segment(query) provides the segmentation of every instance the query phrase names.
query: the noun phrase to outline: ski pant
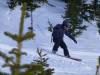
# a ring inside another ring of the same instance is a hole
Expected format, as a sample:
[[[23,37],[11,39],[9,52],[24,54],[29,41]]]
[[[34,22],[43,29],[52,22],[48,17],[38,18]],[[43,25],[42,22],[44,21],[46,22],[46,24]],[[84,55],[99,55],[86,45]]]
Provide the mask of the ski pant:
[[[69,53],[69,52],[65,43],[63,40],[57,40],[56,38],[56,42],[54,39],[53,42],[54,42],[53,51],[58,51],[59,46],[60,47],[63,48],[64,54],[66,56],[70,56]]]

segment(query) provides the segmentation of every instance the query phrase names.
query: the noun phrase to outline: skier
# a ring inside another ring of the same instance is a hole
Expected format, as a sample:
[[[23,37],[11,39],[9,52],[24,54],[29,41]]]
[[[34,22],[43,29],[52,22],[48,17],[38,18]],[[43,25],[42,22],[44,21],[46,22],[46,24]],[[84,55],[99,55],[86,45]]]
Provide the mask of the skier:
[[[69,24],[67,19],[65,20],[64,20],[62,24],[58,24],[55,26],[54,26],[52,34],[53,38],[54,45],[52,50],[52,54],[53,52],[55,54],[58,50],[59,47],[63,48],[64,52],[64,56],[69,57],[70,57],[70,55],[66,45],[63,39],[65,33],[65,35],[66,35],[71,39],[77,44],[77,42],[73,36],[71,34],[71,26]]]

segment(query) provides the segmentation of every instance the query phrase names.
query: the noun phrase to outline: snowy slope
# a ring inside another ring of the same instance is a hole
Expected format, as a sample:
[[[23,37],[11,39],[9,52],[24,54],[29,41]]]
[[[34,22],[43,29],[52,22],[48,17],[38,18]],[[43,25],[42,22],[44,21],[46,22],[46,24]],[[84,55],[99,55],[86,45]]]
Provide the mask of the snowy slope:
[[[48,64],[49,63],[51,67],[55,68],[55,74],[53,75],[94,75],[95,73],[95,69],[97,62],[97,58],[100,54],[100,47],[99,45],[100,37],[97,33],[96,25],[94,22],[91,24],[89,24],[88,30],[84,32],[81,36],[77,38],[78,44],[74,44],[72,40],[71,40],[67,37],[64,38],[67,44],[71,55],[76,56],[74,57],[80,58],[84,61],[80,62],[77,62],[70,59],[65,58],[61,57],[51,54],[47,53],[49,58]],[[35,33],[36,31],[36,37],[32,40],[24,42],[24,52],[25,50],[28,54],[28,56],[23,58],[22,63],[29,63],[30,60],[30,63],[33,59],[37,57],[36,50],[36,48],[43,48],[47,49],[52,50],[53,43],[51,43],[51,34],[52,33],[48,32],[47,27],[49,26],[48,24],[48,20],[50,20],[53,25],[55,25],[59,23],[62,23],[63,20],[61,16],[63,15],[65,10],[64,9],[65,5],[64,3],[59,1],[49,0],[49,3],[54,3],[52,4],[57,6],[53,7],[46,4],[44,5],[41,6],[43,7],[36,9],[33,13]],[[11,11],[9,10],[6,5],[4,0],[0,0],[0,10],[3,10],[1,11],[0,12],[0,37],[1,35],[0,42],[0,50],[7,53],[10,50],[14,47],[16,46],[16,42],[13,41],[4,35],[4,31],[8,31],[10,32],[17,33],[18,31],[20,15],[20,10],[18,6],[16,9],[17,10]],[[25,20],[25,32],[28,30],[27,27],[30,26],[30,18],[26,19]],[[9,72],[9,70],[8,68],[4,68],[0,67],[1,72],[2,71],[6,71]],[[63,52],[60,47],[58,52],[59,54],[63,54]],[[1,61],[0,59],[1,66],[3,62],[4,63],[0,57]],[[87,24],[89,23],[85,23],[83,24]]]
[[[78,52],[74,51],[76,52],[72,51],[71,54],[72,55],[75,57],[83,59],[82,60],[82,62],[79,62],[66,58],[54,55],[55,54],[51,54],[44,51],[44,53],[45,53],[49,54],[46,56],[49,58],[48,63],[51,65],[49,66],[55,69],[55,71],[54,75],[60,75],[58,74],[64,75],[68,74],[69,75],[94,75],[95,73],[95,68],[97,61],[97,56],[99,55],[98,53],[84,52],[80,52],[80,51]],[[24,51],[28,53],[28,56],[24,56],[23,58],[24,62],[23,60],[22,63],[28,63],[32,61],[32,60],[37,58],[38,57],[36,51],[35,51],[28,49],[24,49]],[[6,51],[7,52],[13,48],[14,47],[8,46],[10,45],[5,45],[1,44],[0,47],[1,47],[0,50],[4,51],[2,52]],[[4,68],[0,67],[1,72],[2,71],[9,72],[9,68]],[[5,62],[1,61],[0,61],[1,65]]]

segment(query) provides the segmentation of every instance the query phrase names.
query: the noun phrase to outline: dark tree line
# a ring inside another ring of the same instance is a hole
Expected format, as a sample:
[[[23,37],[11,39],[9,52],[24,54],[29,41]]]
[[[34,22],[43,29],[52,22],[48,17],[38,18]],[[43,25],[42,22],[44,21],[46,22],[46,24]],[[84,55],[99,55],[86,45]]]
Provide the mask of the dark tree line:
[[[98,0],[94,0],[90,2],[92,3],[87,3],[87,0],[62,0],[62,1],[66,2],[66,10],[64,18],[66,18],[70,19],[70,22],[72,26],[73,31],[72,32],[74,33],[71,33],[75,36],[80,35],[83,31],[87,29],[88,25],[84,25],[82,24],[84,20],[85,21],[92,23],[90,22],[92,21],[96,21],[97,23],[98,31],[100,34],[100,12],[99,14],[100,10],[100,1]]]

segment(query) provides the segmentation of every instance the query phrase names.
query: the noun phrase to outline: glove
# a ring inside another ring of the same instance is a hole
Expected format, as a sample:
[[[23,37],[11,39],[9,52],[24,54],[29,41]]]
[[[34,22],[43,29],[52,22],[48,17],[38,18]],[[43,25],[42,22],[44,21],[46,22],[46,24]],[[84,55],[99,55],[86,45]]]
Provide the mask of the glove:
[[[75,39],[74,42],[75,43],[77,44],[77,41]]]

